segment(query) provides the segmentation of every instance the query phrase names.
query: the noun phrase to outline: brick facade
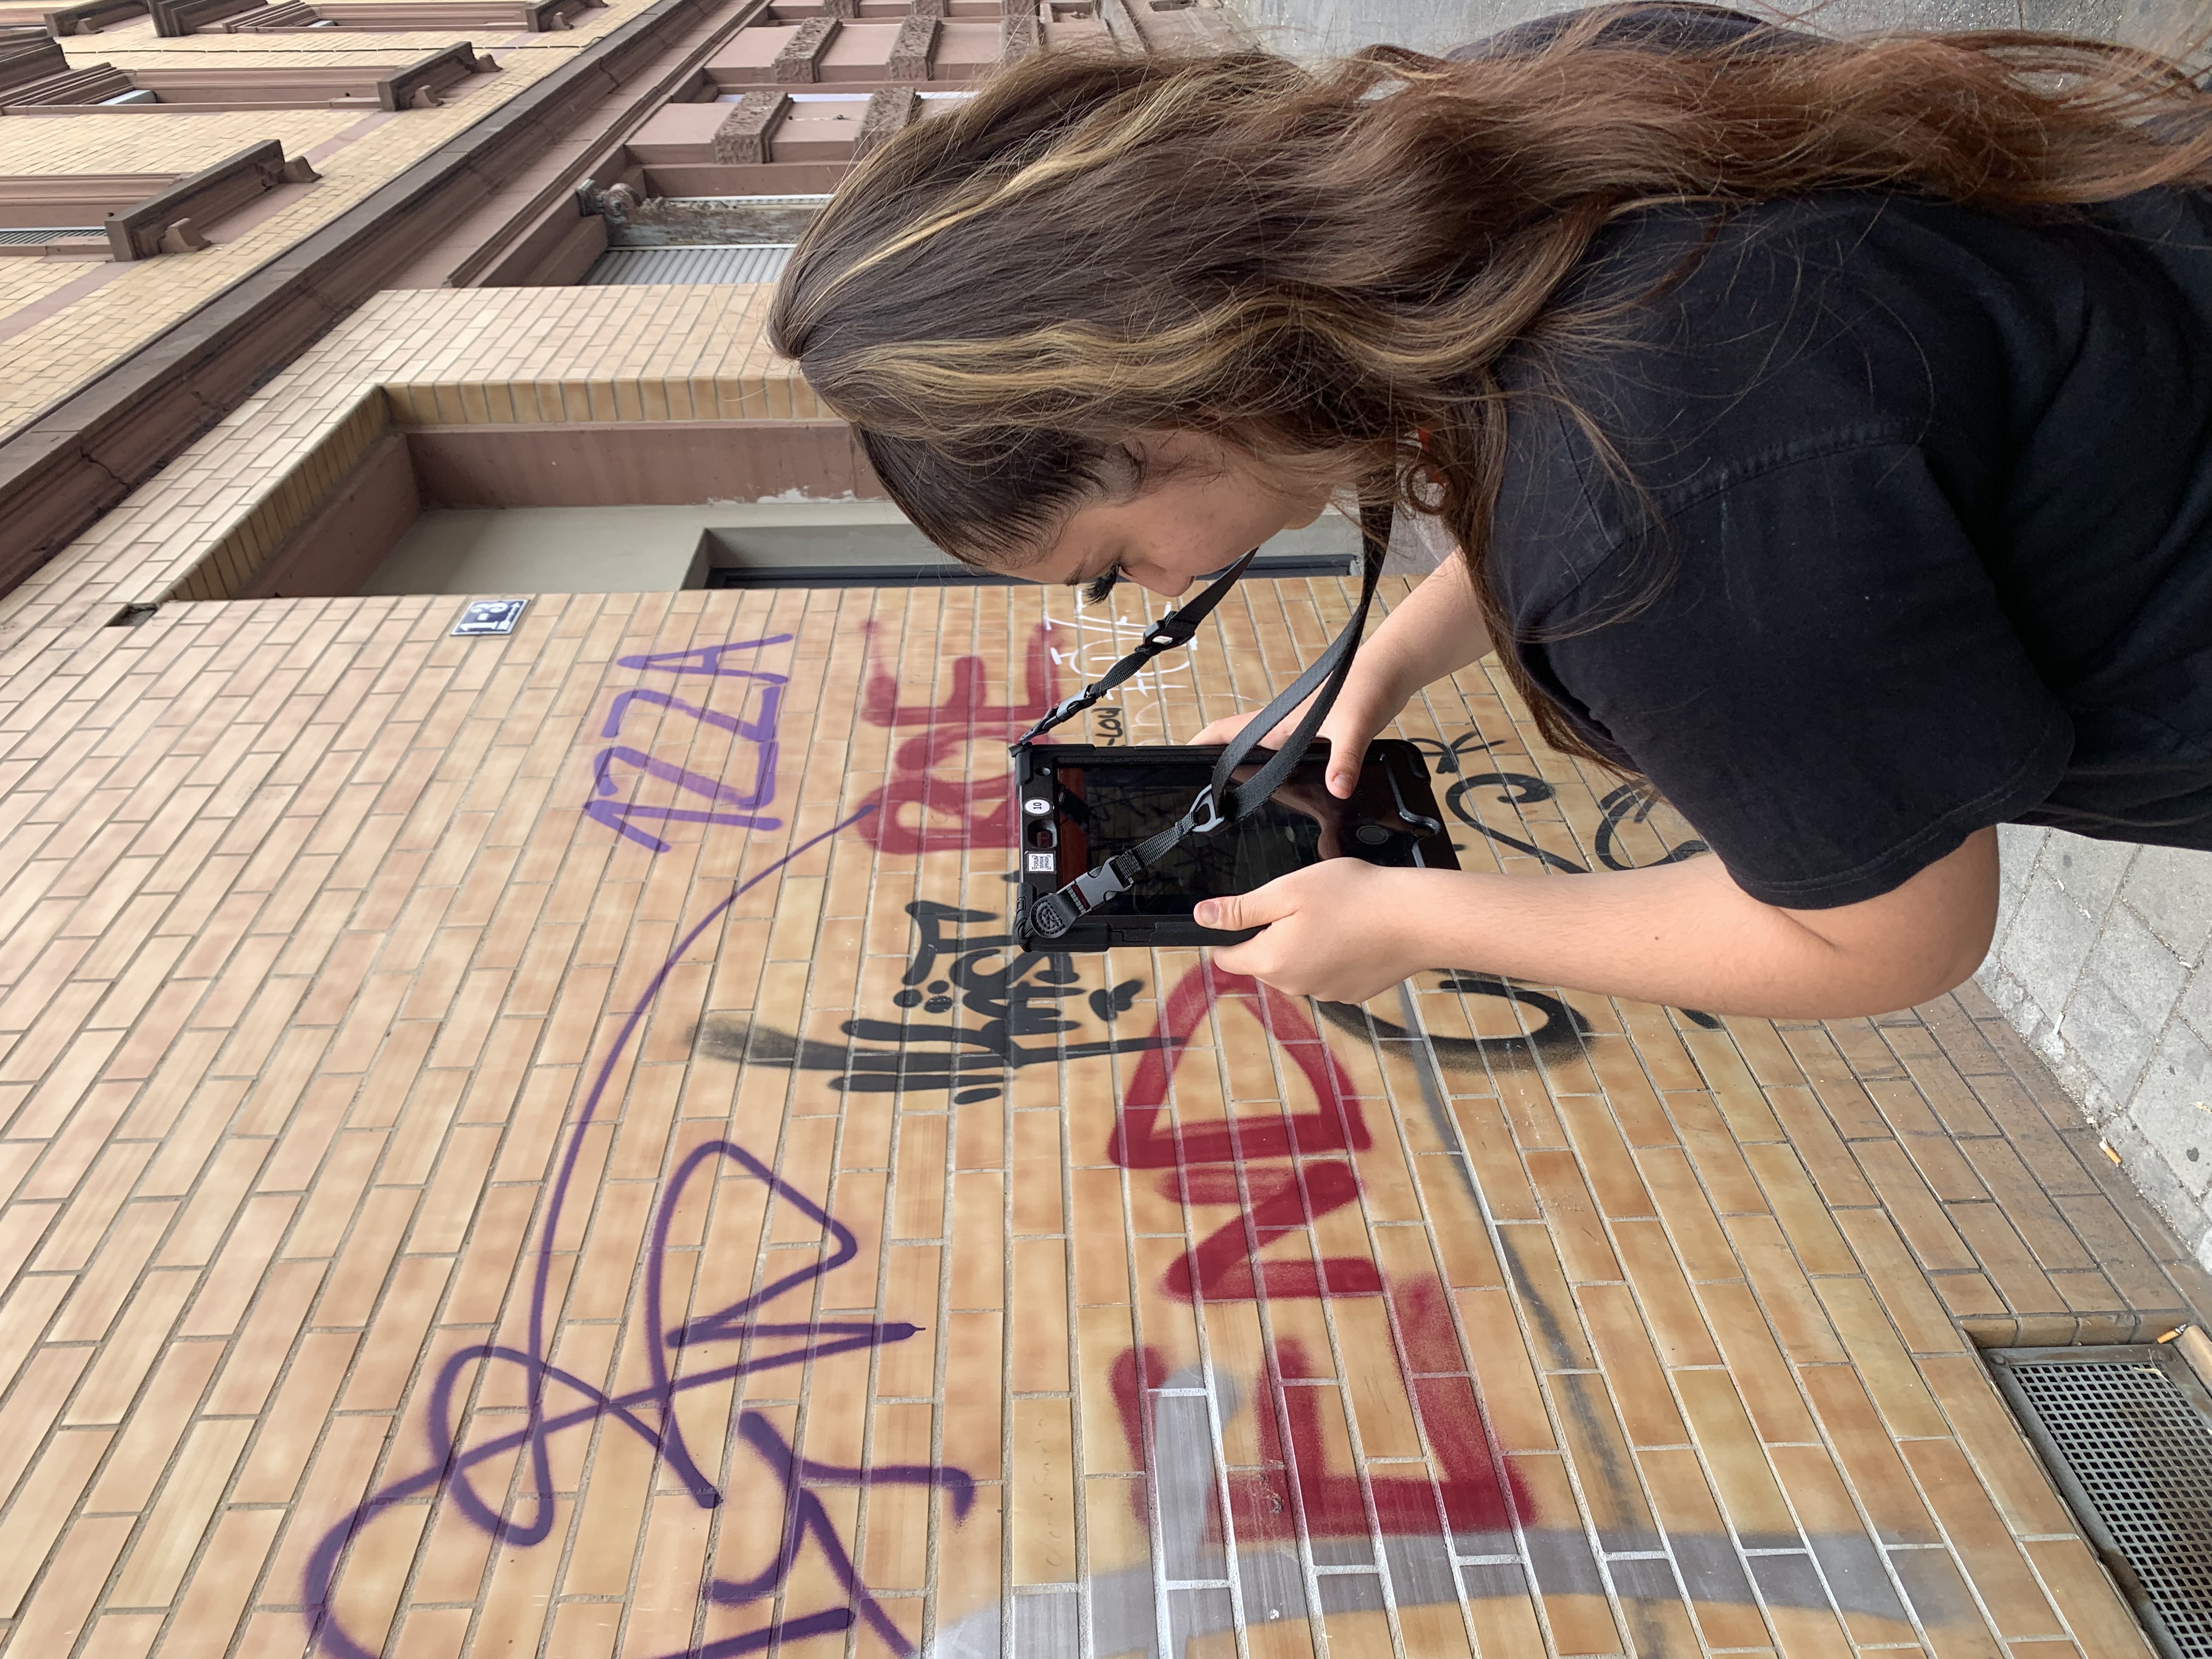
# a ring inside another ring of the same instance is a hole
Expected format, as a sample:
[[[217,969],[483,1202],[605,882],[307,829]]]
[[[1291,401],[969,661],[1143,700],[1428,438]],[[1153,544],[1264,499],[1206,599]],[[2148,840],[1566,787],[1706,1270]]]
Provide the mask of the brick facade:
[[[1194,950],[1021,957],[1003,938],[1012,856],[1006,741],[1164,608],[1125,584],[1104,610],[1036,587],[534,594],[511,637],[453,638],[462,595],[236,599],[390,444],[580,429],[672,445],[709,422],[737,449],[818,437],[823,410],[763,341],[763,289],[422,285],[384,290],[342,317],[0,599],[0,1659],[124,1656],[848,1655],[1839,1655],[2097,1659],[2148,1650],[1977,1358],[1989,1345],[2148,1340],[2212,1312],[2204,1274],[2112,1166],[2039,1060],[1972,988],[1901,1016],[1817,1024],[1726,1018],[1433,970],[1359,1008],[1294,1001],[1217,971]],[[1467,865],[1549,879],[1662,857],[1687,830],[1543,747],[1502,677],[1476,667],[1409,708]],[[1199,639],[1086,720],[1093,742],[1178,739],[1287,681],[1349,611],[1345,581],[1248,582]],[[129,267],[17,336],[50,398],[284,244],[275,217],[228,246]],[[563,33],[488,42],[503,67],[446,107],[404,112],[315,163],[351,200],[553,62],[635,14],[617,3]],[[49,302],[95,267],[0,259],[0,304]],[[272,52],[271,36],[149,35],[134,51]],[[328,145],[339,114],[276,112],[287,147]],[[131,146],[145,124],[247,117],[79,117]],[[123,63],[127,27],[84,42]]]

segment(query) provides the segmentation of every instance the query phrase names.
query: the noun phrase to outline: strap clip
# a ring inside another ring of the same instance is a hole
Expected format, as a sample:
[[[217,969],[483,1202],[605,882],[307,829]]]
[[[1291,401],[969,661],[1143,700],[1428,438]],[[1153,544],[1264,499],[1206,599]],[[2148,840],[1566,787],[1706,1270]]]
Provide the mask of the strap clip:
[[[1176,828],[1178,836],[1185,833],[1209,834],[1220,828],[1226,822],[1215,799],[1212,786],[1210,782],[1200,791],[1190,809]]]
[[[1092,688],[1086,688],[1053,707],[1032,729],[1008,746],[1009,756],[1018,757],[1024,749],[1045,732],[1081,712],[1098,701],[1100,695]]]
[[[1032,904],[1030,919],[1036,933],[1048,939],[1061,937],[1078,920],[1129,889],[1146,866],[1132,853],[1124,853],[1075,878],[1054,893],[1040,896]]]

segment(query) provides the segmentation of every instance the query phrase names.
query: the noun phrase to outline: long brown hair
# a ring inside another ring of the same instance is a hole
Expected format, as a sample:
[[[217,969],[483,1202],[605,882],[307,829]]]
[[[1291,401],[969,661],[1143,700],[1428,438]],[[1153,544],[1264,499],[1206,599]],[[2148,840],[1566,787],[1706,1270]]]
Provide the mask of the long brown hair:
[[[1177,429],[1213,434],[1283,473],[1358,487],[1440,517],[1456,538],[1503,659],[1556,747],[1601,759],[1522,672],[1484,562],[1507,437],[1500,358],[1589,339],[1594,317],[1554,297],[1607,222],[1656,202],[1754,203],[1836,189],[1919,193],[2004,215],[2052,215],[2160,185],[2212,183],[2207,98],[2168,58],[2101,43],[2010,31],[1835,40],[1759,28],[1731,40],[1658,50],[1615,26],[1650,8],[1597,7],[1539,44],[1455,63],[1382,47],[1316,70],[1259,52],[1188,59],[1054,52],[994,78],[960,110],[918,123],[854,172],[802,240],[774,300],[769,334],[827,404],[854,424],[887,490],[928,537],[957,557],[1013,568],[1047,547],[1077,507],[1143,488],[1135,434]]]

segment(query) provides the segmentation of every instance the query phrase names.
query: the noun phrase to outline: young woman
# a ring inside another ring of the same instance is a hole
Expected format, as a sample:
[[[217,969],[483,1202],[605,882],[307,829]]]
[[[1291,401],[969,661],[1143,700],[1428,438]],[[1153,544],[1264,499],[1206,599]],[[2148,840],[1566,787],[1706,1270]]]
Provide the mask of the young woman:
[[[1994,925],[1997,823],[2212,848],[2212,104],[2169,63],[2113,48],[2015,33],[1825,41],[1699,7],[1611,9],[1505,36],[1457,64],[1382,50],[1320,74],[1257,53],[1191,62],[1054,55],[994,81],[961,112],[919,124],[854,174],[805,237],[774,302],[772,337],[860,435],[892,498],[953,556],[1042,582],[1122,575],[1168,596],[1351,488],[1437,517],[1462,550],[1375,629],[1328,725],[1334,789],[1413,691],[1497,648],[1555,746],[1650,780],[1717,856],[1570,879],[1382,869],[1335,859],[1206,908],[1201,921],[1265,930],[1218,959],[1296,993],[1358,1000],[1422,967],[1465,968],[1677,1005],[1771,1016],[1837,1017],[1902,1007],[1950,989],[1978,965]]]

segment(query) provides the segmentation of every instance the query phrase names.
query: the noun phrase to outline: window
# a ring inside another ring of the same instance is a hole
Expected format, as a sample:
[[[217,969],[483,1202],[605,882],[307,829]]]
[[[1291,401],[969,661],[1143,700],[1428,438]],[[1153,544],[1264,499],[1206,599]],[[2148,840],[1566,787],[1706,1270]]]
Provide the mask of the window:
[[[191,175],[0,175],[0,256],[112,258],[125,262],[210,246],[209,230],[225,219],[286,199],[273,193],[315,183],[318,176],[304,157],[286,160],[279,143],[270,139]]]
[[[364,594],[668,591],[674,589],[1013,585],[1018,579],[963,566],[932,545],[888,502],[821,501],[732,506],[476,508],[425,507],[408,526],[358,589]],[[1354,568],[1358,536],[1347,522],[1331,515],[1310,532],[1287,532],[1274,542],[1249,573],[1256,577],[1345,576]]]
[[[661,420],[416,427],[392,426],[391,404],[378,392],[299,455],[293,471],[162,597],[185,600],[406,592],[649,592],[707,586],[973,580],[925,542],[883,495],[849,427],[836,420]],[[1255,568],[1261,575],[1343,575],[1358,559],[1358,526],[1333,511],[1312,526],[1273,538]]]
[[[709,82],[701,100],[672,102],[656,112],[633,134],[625,148],[642,197],[694,198],[822,191],[833,188],[852,163],[915,120],[928,118],[971,94],[963,91],[885,86],[872,92],[766,87],[740,92],[716,91]]]
[[[843,21],[823,16],[793,24],[756,23],[742,30],[706,67],[708,76],[724,91],[762,86],[842,83],[862,87],[891,82],[964,82],[984,75],[1000,61],[1005,44],[1004,21],[908,16],[899,21]]]
[[[461,43],[408,63],[265,67],[175,67],[120,70],[105,63],[72,68],[58,42],[42,39],[38,48],[0,49],[0,114],[61,115],[99,110],[204,112],[297,108],[353,108],[396,110],[435,106],[474,75],[496,72],[497,64]]]
[[[157,33],[169,36],[196,33],[251,33],[312,28],[379,31],[446,31],[480,28],[538,33],[568,29],[575,15],[602,3],[604,0],[152,0]]]
[[[606,248],[578,280],[583,285],[671,283],[772,283],[779,279],[799,237],[829,198],[820,194],[769,196],[644,198],[631,186],[619,185],[607,190],[587,190],[580,199],[580,209],[603,222]]]
[[[55,38],[97,33],[104,28],[145,15],[148,0],[77,0],[57,6],[35,3],[0,5],[0,29],[27,24],[36,34]]]

